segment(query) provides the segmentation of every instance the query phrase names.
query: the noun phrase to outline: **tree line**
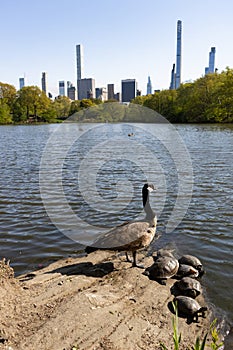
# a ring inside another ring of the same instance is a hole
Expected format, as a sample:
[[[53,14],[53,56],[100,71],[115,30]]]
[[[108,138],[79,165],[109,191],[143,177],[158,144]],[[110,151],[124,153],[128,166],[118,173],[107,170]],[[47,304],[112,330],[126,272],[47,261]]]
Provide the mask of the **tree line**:
[[[74,113],[92,106],[102,103],[99,99],[88,99],[72,101],[67,96],[58,96],[53,100],[46,96],[46,94],[38,86],[26,86],[17,91],[14,86],[9,84],[0,82],[0,124],[21,123],[46,122],[50,123],[64,120]]]
[[[121,107],[116,103],[115,107],[104,108],[104,103],[98,99],[88,99],[71,101],[67,96],[59,96],[53,100],[46,96],[46,95],[38,86],[26,86],[17,91],[14,86],[6,83],[0,83],[0,124],[42,122],[56,122],[64,120],[71,116],[77,116],[72,120],[81,121],[111,122],[124,121],[142,121],[140,114],[138,109],[132,108],[136,104],[146,107],[159,113],[171,122],[204,123],[208,122],[227,123],[233,123],[233,69],[227,68],[223,72],[219,73],[208,74],[190,83],[184,83],[176,90],[162,90],[150,95],[140,96],[131,101],[131,108]],[[150,122],[150,118],[144,121]],[[99,108],[88,108],[96,106]]]
[[[182,84],[177,90],[163,90],[150,95],[137,97],[131,102],[147,107],[156,111],[162,115],[171,122],[202,123],[214,122],[215,123],[233,123],[233,70],[227,67],[223,72],[219,73],[208,74],[191,83]]]

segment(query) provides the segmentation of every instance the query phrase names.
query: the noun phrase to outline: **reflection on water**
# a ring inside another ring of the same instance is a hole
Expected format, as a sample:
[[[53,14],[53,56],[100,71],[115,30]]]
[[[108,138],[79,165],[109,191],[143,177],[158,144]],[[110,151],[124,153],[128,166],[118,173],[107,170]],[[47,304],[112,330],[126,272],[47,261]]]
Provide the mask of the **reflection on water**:
[[[67,202],[76,216],[81,218],[83,226],[77,227],[77,235],[83,234],[86,228],[92,226],[91,234],[96,235],[99,227],[107,229],[128,220],[142,216],[141,191],[142,184],[149,179],[158,188],[156,193],[151,196],[152,204],[159,217],[158,233],[160,238],[153,243],[150,251],[166,244],[174,244],[178,254],[188,253],[196,255],[202,260],[207,272],[203,280],[210,300],[233,321],[232,291],[233,287],[232,275],[233,255],[233,218],[232,205],[233,201],[232,182],[233,167],[232,163],[233,153],[233,127],[229,125],[179,125],[175,126],[185,143],[192,161],[194,181],[192,199],[185,217],[173,232],[165,233],[166,225],[176,201],[179,183],[175,161],[162,142],[151,135],[149,131],[158,125],[144,125],[142,129],[138,124],[108,124],[97,126],[69,124],[63,125],[64,141],[76,133],[76,140],[69,149],[62,162],[62,185]],[[39,173],[41,158],[47,142],[57,127],[56,125],[44,125],[40,126],[0,126],[1,162],[0,195],[1,232],[0,240],[2,256],[9,258],[17,274],[32,270],[49,262],[70,255],[75,255],[82,251],[82,246],[63,235],[51,221],[42,203],[39,185]],[[80,168],[88,156],[92,160],[89,165],[96,168],[95,189],[90,188],[89,177],[80,185]],[[106,158],[108,154],[117,155],[116,143],[106,142],[114,137],[119,137],[118,144],[126,141],[127,148],[127,159],[121,160],[120,156]],[[91,158],[90,150],[100,144],[102,148],[98,152],[98,157]],[[51,151],[51,163],[55,153],[63,146],[57,143]],[[57,208],[57,215],[62,218],[62,202]],[[166,139],[166,125],[162,125],[161,131]],[[91,202],[87,203],[85,196],[89,190]],[[139,143],[144,146],[138,150],[135,143]],[[127,140],[128,134],[133,132],[134,136]],[[56,177],[51,181],[56,184]],[[137,165],[134,161],[137,154]],[[125,189],[130,189],[128,194]]]

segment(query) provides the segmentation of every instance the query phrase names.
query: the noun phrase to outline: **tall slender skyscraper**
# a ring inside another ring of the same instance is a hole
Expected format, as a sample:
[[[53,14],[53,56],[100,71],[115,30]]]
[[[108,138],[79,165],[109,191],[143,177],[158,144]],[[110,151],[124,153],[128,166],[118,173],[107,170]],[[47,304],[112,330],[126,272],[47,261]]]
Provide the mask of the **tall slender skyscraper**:
[[[151,81],[150,76],[148,76],[147,89],[147,95],[152,94],[152,85]]]
[[[211,47],[211,50],[209,54],[209,68],[208,73],[214,73],[215,71],[215,55],[216,49],[215,47]]]
[[[174,90],[175,88],[175,64],[173,64],[173,67],[171,73],[171,77],[170,90]]]
[[[214,73],[215,71],[215,57],[216,49],[215,47],[211,47],[211,51],[209,53],[209,66],[207,67],[205,67],[205,74]]]
[[[77,73],[77,80],[80,80],[85,77],[83,75],[84,66],[83,68],[84,64],[83,47],[80,43],[79,45],[76,45],[76,51]]]
[[[42,72],[42,77],[41,81],[42,87],[42,91],[44,91],[46,95],[47,91],[47,74],[46,72]]]
[[[179,19],[177,22],[177,45],[176,62],[176,68],[175,83],[175,87],[176,89],[179,88],[181,80],[181,50],[182,32],[182,23]]]
[[[82,100],[80,90],[81,88],[80,83],[81,85],[81,81],[84,77],[84,62],[83,47],[80,43],[79,45],[76,45],[76,54],[77,72],[77,87],[78,97],[79,101],[81,98]]]

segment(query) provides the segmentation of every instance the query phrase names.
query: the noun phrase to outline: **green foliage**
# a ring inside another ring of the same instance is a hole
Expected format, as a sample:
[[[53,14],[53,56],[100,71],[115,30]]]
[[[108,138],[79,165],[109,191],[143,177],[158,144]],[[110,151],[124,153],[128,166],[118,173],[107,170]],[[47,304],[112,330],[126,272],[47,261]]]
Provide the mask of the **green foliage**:
[[[39,121],[40,117],[50,106],[51,101],[50,100],[43,91],[42,91],[36,86],[26,86],[19,90],[17,99],[16,100],[15,104],[16,110],[14,110],[14,119],[17,119],[19,113],[20,115],[20,121],[29,119],[29,117],[33,117],[35,121]]]
[[[172,306],[175,313],[175,314],[172,318],[173,334],[174,350],[179,350],[179,345],[181,342],[181,332],[179,335],[178,326],[178,311],[177,304],[173,302],[172,301]],[[168,350],[168,348],[162,343],[160,344],[163,350]]]
[[[173,308],[175,312],[175,315],[172,320],[173,329],[174,331],[173,336],[174,348],[175,350],[179,350],[179,345],[181,341],[181,332],[179,335],[178,328],[178,309],[176,304],[174,303],[172,303]]]
[[[0,102],[0,124],[7,124],[12,123],[12,118],[10,113],[10,109],[8,105],[2,102],[1,104]]]
[[[75,113],[80,111],[81,110],[81,106],[80,105],[81,101],[79,100],[74,100],[76,101],[72,101],[70,105],[69,116],[73,115]]]
[[[197,338],[194,346],[192,346],[192,350],[204,350],[205,348],[207,338],[208,334],[205,334],[204,338],[202,342],[200,342],[200,338],[198,336]]]
[[[62,96],[57,97],[54,101],[50,100],[37,86],[28,86],[24,87],[17,92],[14,86],[0,82],[0,123],[4,124],[13,122],[18,123],[43,121],[44,122],[53,122],[59,120],[64,120],[71,116],[71,120],[79,121],[102,122],[155,122],[154,114],[147,111],[150,110],[155,111],[164,116],[169,122],[208,123],[233,123],[233,70],[227,67],[223,72],[210,74],[204,76],[191,83],[184,83],[176,90],[166,90],[158,91],[153,94],[145,96],[137,96],[129,106],[122,105],[117,102],[111,101],[105,101],[111,103],[104,103],[98,99],[84,99],[80,101],[71,101],[68,97]],[[149,108],[144,114],[141,108],[136,108],[135,104]]]
[[[16,91],[15,87],[9,84],[4,83],[0,82],[0,98],[1,102],[6,104],[10,109],[11,110],[13,105],[16,98]]]
[[[147,96],[136,97],[133,102],[134,103],[151,108],[161,114],[171,122],[190,122],[194,123],[205,122],[213,122],[222,123],[226,122],[233,123],[233,70],[227,67],[226,70],[219,74],[217,73],[205,75],[192,83],[187,83],[183,84],[176,90],[163,90]]]
[[[197,337],[195,343],[191,348],[190,350],[205,350],[207,345],[212,349],[213,350],[218,350],[223,344],[221,341],[219,344],[219,334],[216,327],[217,319],[216,319],[210,324],[211,343],[208,345],[207,344],[207,339],[208,333],[206,333],[202,341],[201,341],[199,337]],[[173,336],[174,350],[178,350],[180,349],[181,339],[181,332],[179,335],[178,326],[178,311],[177,304],[176,304],[172,302],[172,306],[175,314],[172,318],[173,334]],[[161,348],[164,350],[172,350],[167,348],[164,344],[165,343],[160,343]]]
[[[211,337],[212,337],[212,341],[210,345],[210,348],[213,350],[218,350],[221,346],[222,348],[223,342],[220,342],[219,344],[219,335],[216,327],[217,319],[215,319],[212,323],[210,327]]]
[[[54,102],[52,103],[55,114],[57,118],[61,118],[64,119],[68,117],[69,115],[70,108],[71,104],[71,102],[69,98],[65,96],[57,96],[59,97],[55,98]]]

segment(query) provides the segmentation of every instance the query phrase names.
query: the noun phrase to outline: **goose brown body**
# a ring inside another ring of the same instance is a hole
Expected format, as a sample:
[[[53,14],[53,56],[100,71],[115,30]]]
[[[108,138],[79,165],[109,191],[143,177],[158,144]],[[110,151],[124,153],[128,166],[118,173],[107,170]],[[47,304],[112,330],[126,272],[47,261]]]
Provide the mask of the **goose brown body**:
[[[99,249],[132,252],[133,256],[133,266],[137,266],[136,261],[136,252],[140,249],[145,248],[150,245],[155,235],[156,231],[157,218],[155,214],[151,208],[149,201],[149,191],[153,190],[155,186],[151,185],[145,184],[142,190],[143,206],[146,213],[146,216],[144,220],[138,221],[128,222],[122,225],[116,227],[112,229],[100,237],[90,246],[84,250],[88,253]]]

